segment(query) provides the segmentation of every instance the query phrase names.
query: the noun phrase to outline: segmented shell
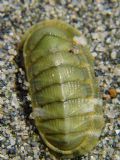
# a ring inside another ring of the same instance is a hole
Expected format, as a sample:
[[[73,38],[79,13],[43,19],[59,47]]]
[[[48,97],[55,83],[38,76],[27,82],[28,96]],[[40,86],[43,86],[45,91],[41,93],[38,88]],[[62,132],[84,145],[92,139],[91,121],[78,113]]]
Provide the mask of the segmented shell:
[[[94,75],[93,66],[93,59],[89,52],[89,49],[87,49],[85,40],[82,37],[78,30],[74,29],[69,25],[61,21],[57,20],[44,21],[46,22],[39,23],[32,27],[25,35],[22,42],[24,57],[25,66],[28,80],[30,83],[30,92],[32,100],[33,113],[32,113],[35,119],[35,123],[42,138],[47,146],[52,150],[65,156],[70,155],[74,155],[78,154],[82,155],[88,153],[98,142],[99,137],[104,124],[102,108],[102,104],[99,98],[99,94],[96,80]]]

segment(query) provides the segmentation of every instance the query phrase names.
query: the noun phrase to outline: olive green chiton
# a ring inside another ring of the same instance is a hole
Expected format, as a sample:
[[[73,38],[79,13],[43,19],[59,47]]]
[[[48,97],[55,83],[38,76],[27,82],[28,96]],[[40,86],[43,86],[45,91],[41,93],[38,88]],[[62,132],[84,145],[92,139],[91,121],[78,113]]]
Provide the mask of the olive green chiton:
[[[66,157],[69,156],[79,154],[77,155],[82,155],[88,153],[98,142],[99,137],[104,124],[102,106],[99,95],[97,84],[94,73],[93,66],[93,59],[86,44],[79,31],[64,22],[57,20],[49,20],[37,24],[27,31],[23,38],[21,45],[23,48],[24,61],[28,80],[30,83],[30,93],[32,101],[33,115],[38,130],[43,140],[48,147],[53,151],[62,155]]]

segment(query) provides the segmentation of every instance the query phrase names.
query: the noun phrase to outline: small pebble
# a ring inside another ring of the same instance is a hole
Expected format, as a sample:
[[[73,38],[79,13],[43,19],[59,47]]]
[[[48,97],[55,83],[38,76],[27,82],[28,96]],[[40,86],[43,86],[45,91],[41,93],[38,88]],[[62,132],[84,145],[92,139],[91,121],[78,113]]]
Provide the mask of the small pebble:
[[[117,96],[117,92],[116,89],[112,88],[110,88],[109,91],[108,91],[111,97],[111,98],[115,98]]]
[[[97,53],[96,52],[92,52],[92,56],[95,57],[97,56]]]
[[[113,60],[116,59],[117,55],[117,53],[115,51],[111,53],[111,57]]]

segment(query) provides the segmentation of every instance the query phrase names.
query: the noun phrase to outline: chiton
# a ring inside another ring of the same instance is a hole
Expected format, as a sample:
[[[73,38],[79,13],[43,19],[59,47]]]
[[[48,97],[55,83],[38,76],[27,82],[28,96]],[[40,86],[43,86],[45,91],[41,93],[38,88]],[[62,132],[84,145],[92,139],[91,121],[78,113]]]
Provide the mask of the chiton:
[[[23,49],[23,53],[25,66],[28,81],[30,84],[30,88],[29,88],[32,101],[32,107],[33,111],[32,114],[35,120],[36,126],[43,140],[48,147],[53,151],[58,154],[62,156],[67,157],[75,155],[83,155],[87,153],[93,149],[98,142],[104,123],[102,105],[100,98],[97,82],[94,73],[94,65],[93,58],[90,53],[85,40],[79,31],[68,24],[62,21],[58,20],[47,20],[49,21],[44,21],[35,25],[26,32],[21,43],[21,48]]]

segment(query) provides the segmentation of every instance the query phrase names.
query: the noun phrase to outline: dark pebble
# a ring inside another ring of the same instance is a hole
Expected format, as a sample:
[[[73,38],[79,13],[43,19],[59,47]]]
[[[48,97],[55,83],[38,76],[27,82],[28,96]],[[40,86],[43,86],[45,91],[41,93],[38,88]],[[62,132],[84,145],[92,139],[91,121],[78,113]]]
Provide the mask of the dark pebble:
[[[7,153],[10,154],[16,154],[16,148],[14,147],[10,147],[12,148],[8,149]]]

